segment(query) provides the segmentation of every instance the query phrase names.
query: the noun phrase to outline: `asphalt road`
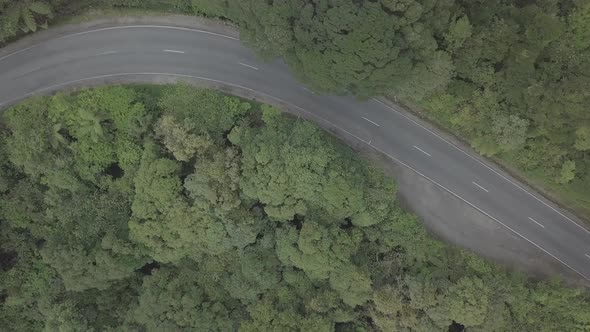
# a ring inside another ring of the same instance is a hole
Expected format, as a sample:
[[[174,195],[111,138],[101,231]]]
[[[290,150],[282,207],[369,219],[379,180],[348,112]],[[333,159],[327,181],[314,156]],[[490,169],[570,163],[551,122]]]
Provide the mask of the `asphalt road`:
[[[189,29],[158,26],[121,26],[84,31],[47,40],[34,46],[9,54],[0,52],[0,106],[5,106],[29,95],[75,83],[83,83],[94,78],[115,77],[128,74],[150,75],[157,74],[176,75],[244,87],[293,105],[353,137],[418,173],[461,200],[489,217],[491,223],[498,223],[538,249],[540,254],[550,256],[585,279],[590,282],[590,232],[537,194],[529,192],[510,179],[416,122],[402,112],[374,100],[363,102],[347,97],[319,96],[306,89],[292,76],[284,64],[262,62],[236,38]]]

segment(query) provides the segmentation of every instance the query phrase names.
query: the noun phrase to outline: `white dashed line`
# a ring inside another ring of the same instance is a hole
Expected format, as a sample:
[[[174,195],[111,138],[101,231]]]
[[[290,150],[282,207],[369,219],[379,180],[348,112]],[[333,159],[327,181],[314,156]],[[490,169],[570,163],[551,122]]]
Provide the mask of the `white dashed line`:
[[[387,156],[394,161],[409,169],[444,190],[502,226],[553,258],[588,281],[590,281],[590,277],[588,277],[539,245],[475,205],[431,178],[427,176],[411,166],[371,144],[371,141],[367,141],[323,118],[299,106],[289,103],[284,100],[244,86],[205,77],[182,74],[155,72],[132,72],[128,73],[109,74],[84,78],[60,83],[33,91],[21,96],[5,102],[3,104],[9,104],[25,98],[34,94],[81,82],[99,79],[122,77],[132,75],[163,75],[180,78],[189,78],[212,82],[236,87],[263,95],[275,100],[283,104],[292,106],[313,117],[334,127],[368,145],[377,151]]]
[[[590,258],[590,255],[586,254],[584,255],[588,258]]]
[[[254,70],[259,70],[259,68],[252,66],[241,62],[237,63],[243,66],[247,67]]]
[[[369,145],[377,151],[387,156],[394,161],[404,166],[452,195],[478,211],[500,225],[504,227],[522,239],[526,241],[538,249],[556,260],[589,282],[590,278],[545,249],[541,246],[509,226],[491,215],[456,193],[409,165],[373,145]],[[586,257],[590,258],[590,256]]]
[[[377,123],[373,121],[372,121],[369,119],[365,117],[362,117],[363,119],[378,127],[379,127],[381,126]]]
[[[116,51],[106,51],[99,54],[100,55],[108,55],[115,54],[118,52]]]
[[[122,72],[124,73],[112,74],[108,74],[88,77],[64,82],[41,88],[12,99],[0,103],[0,106],[10,105],[18,101],[33,95],[82,82],[94,80],[102,80],[135,75],[138,76],[168,76],[177,78],[192,79],[200,80],[223,85],[235,87],[265,96],[279,102],[280,104],[294,107],[308,115],[317,119],[322,122],[326,123],[333,127],[370,146],[371,146],[371,140],[368,141],[360,137],[324,118],[299,106],[290,103],[280,98],[237,84],[201,76],[161,72]]]
[[[184,51],[172,50],[167,49],[162,51],[165,51],[163,52],[172,53],[177,53],[182,54],[186,53]]]
[[[489,192],[487,189],[480,185],[475,182],[472,182],[473,184],[481,189],[486,192]]]
[[[418,150],[423,153],[429,157],[431,157],[431,155],[422,149],[414,145],[414,148]]]
[[[532,221],[539,226],[543,228],[545,228],[545,226],[538,222],[534,219],[531,217],[527,218]]]
[[[562,217],[587,233],[590,234],[590,230],[576,222],[543,200],[527,190],[509,178],[477,158],[473,156],[456,145],[413,119],[402,112],[397,110],[381,101],[379,99],[373,98],[372,100],[405,118],[416,125],[420,127],[462,153],[471,159],[483,166],[530,196]]]
[[[103,28],[90,30],[71,34],[58,37],[45,41],[39,43],[22,49],[8,54],[0,57],[0,61],[26,51],[56,40],[59,40],[74,37],[87,34],[105,31],[125,29],[150,28],[169,29],[174,30],[195,32],[224,38],[236,41],[240,40],[239,38],[209,31],[191,28],[180,27],[159,25],[123,25],[125,26],[120,26]]]
[[[310,93],[316,95],[314,94],[316,93],[311,90],[305,87],[302,87],[302,89]]]

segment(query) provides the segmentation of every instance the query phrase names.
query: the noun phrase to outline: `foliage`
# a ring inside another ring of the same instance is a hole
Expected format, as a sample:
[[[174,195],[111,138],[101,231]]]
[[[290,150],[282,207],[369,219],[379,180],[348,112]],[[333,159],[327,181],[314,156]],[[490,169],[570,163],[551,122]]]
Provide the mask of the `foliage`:
[[[281,114],[277,109],[208,91],[179,86],[156,88],[114,86],[28,100],[5,111],[0,142],[0,326],[9,331],[57,330],[214,331],[449,331],[461,326],[470,331],[581,331],[590,328],[590,297],[586,291],[565,288],[557,282],[534,282],[507,272],[471,254],[447,246],[430,238],[416,218],[403,211],[394,199],[396,184],[357,155],[311,123]],[[561,177],[569,181],[575,164],[567,163]],[[509,118],[501,130],[509,131],[519,122]],[[148,105],[142,101],[158,100]]]
[[[42,1],[24,0],[5,0],[0,2],[0,43],[11,37],[15,36],[20,30],[25,33],[30,32],[35,32],[39,26],[47,29],[47,19],[53,18],[52,6],[46,2]]]
[[[590,95],[585,87],[590,83],[590,0],[553,0],[515,3],[507,0],[483,1],[444,0],[371,1],[253,0],[194,0],[197,13],[229,19],[240,26],[242,40],[266,57],[283,57],[298,76],[317,90],[343,94],[351,93],[361,97],[386,95],[424,110],[426,115],[468,141],[481,154],[497,158],[562,196],[566,203],[586,214],[590,213],[590,206],[587,199],[590,194],[590,161],[587,152],[590,148],[589,114]]]
[[[229,20],[240,27],[242,40],[267,58],[282,57],[298,76],[317,91],[343,94],[352,93],[361,97],[384,95],[425,111],[425,115],[466,140],[481,154],[496,158],[559,196],[565,203],[585,214],[590,213],[590,172],[590,138],[588,105],[590,96],[585,88],[590,82],[590,0],[552,0],[515,3],[507,0],[481,1],[447,0],[378,0],[372,1],[338,0],[330,1],[302,0],[85,0],[82,5],[79,0],[1,0],[0,5],[0,44],[27,31],[34,31],[55,16],[70,15],[90,5],[102,8],[140,8],[201,15]],[[166,140],[176,142],[177,157],[207,142],[207,137],[181,126],[174,130],[168,126]],[[93,153],[110,154],[106,146],[96,146]],[[129,141],[122,141],[129,151],[133,150]]]
[[[447,89],[421,100],[412,96],[406,100],[425,109],[427,115],[468,140],[480,153],[495,156],[561,195],[567,203],[587,214],[590,210],[586,197],[590,196],[589,160],[587,153],[590,115],[587,111],[590,97],[584,87],[590,84],[590,42],[588,44],[590,1],[556,1],[515,4],[510,1],[461,1],[462,12],[469,20],[449,31],[449,37],[461,33],[460,45],[450,40],[455,75],[451,79]]]

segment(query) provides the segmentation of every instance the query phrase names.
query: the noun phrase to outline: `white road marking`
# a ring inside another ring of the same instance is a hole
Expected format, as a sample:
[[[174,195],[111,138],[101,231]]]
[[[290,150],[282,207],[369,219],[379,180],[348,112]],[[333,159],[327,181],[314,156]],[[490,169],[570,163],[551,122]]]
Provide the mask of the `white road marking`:
[[[586,254],[584,255],[588,258],[590,258],[590,255]]]
[[[481,189],[486,192],[489,192],[487,189],[477,183],[472,181],[473,184]]]
[[[316,93],[311,90],[305,87],[302,87],[302,89],[312,94],[314,94]]]
[[[494,217],[477,206],[436,181],[427,176],[404,162],[373,145],[369,145],[377,151],[385,155],[394,161],[400,164],[414,172],[460,200],[474,209],[510,231],[519,237],[524,240],[562,264],[589,282],[590,278],[583,274],[536,243],[504,223]]]
[[[538,222],[534,219],[531,217],[527,218],[532,221],[538,225],[539,226],[543,228],[545,228],[545,226]]]
[[[176,53],[182,54],[186,53],[183,51],[175,50],[165,49],[164,51],[163,49],[163,52],[172,53]]]
[[[64,82],[43,88],[34,91],[0,104],[9,104],[40,92],[46,91],[86,81],[135,75],[140,76],[152,76],[156,75],[201,80],[224,85],[231,86],[242,89],[265,96],[276,101],[281,104],[293,107],[308,115],[320,120],[368,145],[377,151],[429,181],[476,210],[520,237],[559,262],[588,281],[590,281],[590,277],[588,277],[583,274],[542,247],[483,210],[446,187],[422,173],[408,164],[389,154],[365,140],[327,120],[299,106],[290,103],[280,98],[240,85],[210,78],[183,74],[148,72],[138,72],[134,73],[127,73],[111,74],[96,76]]]
[[[115,54],[118,52],[116,51],[106,51],[99,54],[100,55],[108,55]]]
[[[362,117],[363,119],[378,127],[379,127],[381,126],[377,123],[373,121],[372,121],[369,119],[365,117]]]
[[[428,156],[431,157],[431,155],[422,149],[417,146],[414,145],[414,148],[418,150]]]
[[[250,68],[254,70],[259,70],[259,68],[253,66],[240,62],[239,63],[240,65]]]
[[[462,153],[491,171],[516,187],[530,196],[556,213],[562,217],[575,225],[586,232],[586,233],[590,234],[590,230],[585,227],[580,225],[570,218],[562,213],[558,210],[538,197],[493,168],[459,147],[433,131],[408,116],[375,98],[373,98],[373,102],[374,101],[382,105],[388,109],[398,114],[435,136]]]
[[[129,76],[166,76],[189,79],[195,79],[238,88],[276,100],[281,104],[290,106],[298,109],[306,114],[326,123],[335,128],[370,146],[370,142],[338,126],[332,122],[317,115],[296,105],[294,105],[280,98],[237,84],[205,77],[192,75],[156,72],[128,72],[126,73],[110,74],[100,75],[79,79],[64,82],[41,88],[18,97],[0,103],[0,106],[9,105],[33,95],[47,91],[51,91],[60,87],[64,87],[82,82],[96,80]]]
[[[577,223],[573,220],[522,187],[491,167],[454,144],[401,112],[398,111],[386,104],[375,98],[374,101],[399,114],[416,125],[422,128],[472,159],[493,172],[502,178],[526,193],[565,219],[569,221],[590,235],[590,230]],[[129,25],[125,26],[109,27],[75,33],[67,35],[44,41],[39,43],[0,57],[0,61],[15,55],[37,47],[55,40],[64,39],[86,34],[97,32],[121,29],[148,28],[156,28],[196,32],[206,34],[233,40],[239,41],[239,38],[219,33],[198,29],[192,28],[158,25]],[[0,103],[1,106],[6,103]]]
[[[439,135],[401,112],[396,110],[388,105],[375,98],[374,101],[399,114],[416,125],[422,128],[472,159],[493,172],[502,178],[526,193],[565,219],[569,221],[590,235],[590,231],[573,220],[522,187],[488,165]],[[0,61],[1,61],[7,58],[55,40],[63,39],[91,33],[103,31],[122,29],[145,28],[154,28],[167,29],[196,32],[239,41],[239,38],[209,31],[199,29],[160,25],[129,25],[125,26],[110,27],[85,31],[67,35],[44,41],[28,47],[0,57]],[[0,103],[1,106],[6,103]]]
[[[199,29],[180,27],[160,25],[128,25],[124,26],[120,26],[103,28],[80,32],[62,36],[47,40],[39,43],[0,57],[0,61],[1,61],[7,58],[26,51],[44,44],[57,40],[64,39],[91,33],[105,31],[123,29],[146,28],[152,28],[167,29],[185,31],[195,32],[203,34],[207,34],[232,40],[239,41],[239,38],[223,34]]]

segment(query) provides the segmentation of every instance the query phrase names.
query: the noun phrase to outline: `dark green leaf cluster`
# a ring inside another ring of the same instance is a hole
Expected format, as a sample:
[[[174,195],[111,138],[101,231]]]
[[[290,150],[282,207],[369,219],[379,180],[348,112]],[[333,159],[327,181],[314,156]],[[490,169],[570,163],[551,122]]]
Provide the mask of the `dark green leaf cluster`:
[[[395,201],[396,183],[315,125],[280,113],[276,108],[185,86],[116,86],[31,99],[4,112],[0,146],[0,327],[10,331],[299,331],[475,331],[582,331],[590,329],[590,302],[587,292],[565,288],[557,283],[532,282],[493,265],[469,253],[443,245],[431,238],[413,216],[403,211]]]
[[[455,5],[453,0],[416,0],[394,1],[388,0],[366,1],[345,0],[329,1],[281,1],[247,0],[243,1],[225,1],[224,15],[240,26],[242,40],[254,47],[262,54],[268,56],[282,56],[298,75],[318,90],[340,93],[350,92],[365,97],[389,93],[393,91],[401,95],[427,95],[444,88],[452,75],[452,60],[449,53],[441,48],[439,39],[445,32]]]
[[[15,36],[20,33],[34,32],[40,27],[47,28],[47,20],[53,18],[52,5],[46,1],[22,0],[0,0],[0,44],[10,38]]]

